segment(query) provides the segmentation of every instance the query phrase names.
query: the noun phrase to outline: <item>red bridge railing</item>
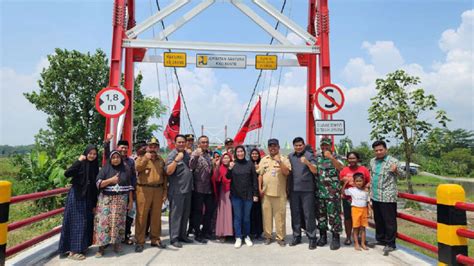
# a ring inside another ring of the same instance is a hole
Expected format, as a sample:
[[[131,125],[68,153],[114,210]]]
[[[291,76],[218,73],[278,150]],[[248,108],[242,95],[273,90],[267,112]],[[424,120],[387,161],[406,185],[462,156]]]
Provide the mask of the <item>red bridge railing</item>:
[[[474,231],[467,229],[466,211],[474,212],[474,204],[464,202],[465,196],[463,188],[459,185],[448,184],[438,186],[437,193],[437,198],[433,198],[406,193],[398,193],[399,198],[416,201],[427,204],[436,205],[438,214],[441,212],[443,214],[438,216],[438,221],[436,222],[397,211],[397,217],[401,219],[415,223],[436,230],[437,232],[438,247],[411,237],[401,233],[397,233],[397,238],[425,249],[438,254],[438,260],[440,264],[455,265],[463,264],[468,265],[474,265],[474,258],[468,257],[467,241],[474,238]],[[375,225],[371,224],[372,228]],[[455,235],[449,235],[454,233]]]
[[[5,244],[2,248],[2,241],[0,241],[0,265],[4,265],[6,257],[13,255],[26,249],[57,234],[61,231],[61,225],[49,231],[24,242],[10,248],[6,248],[6,243],[7,233],[24,227],[31,224],[35,223],[60,214],[64,213],[64,207],[60,208],[36,215],[32,217],[10,223],[4,228],[5,232],[2,232],[1,227],[1,223],[7,224],[8,220],[8,213],[9,205],[27,201],[36,200],[59,195],[69,192],[69,188],[61,188],[40,192],[16,196],[10,199],[11,189],[11,183],[4,181],[0,181],[0,192],[5,192],[0,198],[0,217],[0,229],[0,240],[5,238]],[[8,189],[4,188],[8,187]]]
[[[461,186],[457,185],[448,184],[446,185],[440,185],[437,190],[437,198],[433,198],[406,193],[398,193],[399,197],[405,199],[433,205],[437,205],[438,213],[442,211],[444,215],[438,215],[438,221],[436,222],[401,212],[397,212],[397,217],[435,230],[437,231],[438,247],[411,237],[402,233],[397,233],[397,238],[425,249],[438,254],[438,259],[440,263],[451,265],[465,264],[468,265],[474,265],[474,258],[468,257],[467,248],[467,241],[474,238],[474,231],[467,229],[466,211],[474,212],[474,204],[464,202],[464,191]],[[10,256],[55,235],[61,231],[61,226],[56,227],[50,231],[10,248],[6,249],[6,233],[59,214],[64,213],[64,208],[60,208],[25,219],[7,225],[9,204],[14,204],[25,201],[34,200],[60,195],[68,192],[70,188],[63,188],[17,196],[10,198],[11,192],[11,183],[4,181],[0,181],[0,265],[4,265],[6,257]],[[453,232],[456,236],[445,237]],[[463,250],[460,254],[456,253],[459,250]],[[454,221],[459,224],[449,224]],[[440,216],[444,219],[440,222]],[[451,215],[457,217],[449,217]]]

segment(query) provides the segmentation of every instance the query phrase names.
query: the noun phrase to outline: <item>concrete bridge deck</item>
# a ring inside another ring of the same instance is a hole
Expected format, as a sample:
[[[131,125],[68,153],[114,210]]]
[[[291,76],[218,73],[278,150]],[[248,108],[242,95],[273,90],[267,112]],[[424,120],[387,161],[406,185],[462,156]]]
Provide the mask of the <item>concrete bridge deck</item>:
[[[253,247],[248,247],[244,245],[239,249],[235,249],[232,241],[221,243],[211,241],[206,245],[196,243],[185,245],[180,249],[169,246],[164,251],[150,246],[148,240],[143,253],[134,253],[134,246],[124,245],[124,254],[117,256],[109,247],[102,258],[93,257],[98,247],[91,247],[85,261],[75,261],[65,258],[60,258],[58,254],[50,255],[57,247],[58,235],[55,240],[49,240],[49,251],[41,248],[41,244],[29,250],[27,256],[21,254],[17,257],[7,261],[7,265],[43,264],[48,265],[311,265],[431,265],[437,261],[417,256],[403,248],[399,248],[388,256],[383,256],[382,247],[378,246],[367,251],[355,251],[353,246],[343,246],[338,251],[330,251],[329,245],[312,250],[308,250],[308,240],[303,237],[303,244],[293,247],[281,247],[275,242],[267,246],[256,240]],[[169,244],[167,217],[163,217],[163,225],[164,243]],[[288,208],[287,219],[287,241],[291,240],[291,227]]]

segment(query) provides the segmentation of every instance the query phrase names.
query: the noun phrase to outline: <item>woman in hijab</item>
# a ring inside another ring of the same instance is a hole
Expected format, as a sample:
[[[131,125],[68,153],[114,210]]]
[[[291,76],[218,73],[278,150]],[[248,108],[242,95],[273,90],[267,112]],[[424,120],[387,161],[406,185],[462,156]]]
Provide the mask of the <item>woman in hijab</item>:
[[[240,248],[242,244],[242,238],[247,246],[252,246],[253,244],[249,236],[250,234],[250,219],[252,204],[253,201],[258,201],[258,183],[256,170],[254,164],[246,159],[246,152],[244,147],[240,145],[235,148],[235,163],[231,161],[226,176],[226,177],[231,180],[231,198],[233,210],[233,221],[236,240],[234,247],[236,248]]]
[[[216,196],[217,204],[217,213],[215,234],[219,239],[221,243],[225,242],[225,237],[229,236],[233,236],[232,204],[230,198],[230,189],[231,181],[226,177],[231,160],[231,154],[225,153],[220,160],[216,165],[214,173],[212,177],[214,191]]]
[[[114,244],[114,251],[119,254],[123,252],[121,244],[125,237],[125,227],[127,207],[130,211],[133,207],[133,201],[128,201],[128,197],[132,197],[131,174],[130,169],[124,165],[120,151],[112,151],[107,163],[100,171],[96,179],[96,185],[100,192],[98,199],[96,216],[95,217],[95,244],[99,245],[99,249],[95,257],[103,256],[106,246],[110,244]]]
[[[93,233],[94,209],[96,205],[98,192],[95,185],[96,177],[99,171],[97,148],[89,144],[81,156],[65,171],[64,175],[71,178],[72,186],[67,197],[64,214],[59,245],[59,250],[60,254],[70,253],[68,258],[76,260],[84,260],[87,248],[92,245]]]
[[[262,238],[261,236],[263,232],[262,209],[261,203],[261,199],[253,203],[251,213],[251,227],[250,232],[253,238],[257,240],[261,240]],[[256,148],[255,148],[251,150],[250,156],[250,160],[255,166],[256,170],[258,170],[258,166],[260,162],[261,158],[261,156],[260,151]]]

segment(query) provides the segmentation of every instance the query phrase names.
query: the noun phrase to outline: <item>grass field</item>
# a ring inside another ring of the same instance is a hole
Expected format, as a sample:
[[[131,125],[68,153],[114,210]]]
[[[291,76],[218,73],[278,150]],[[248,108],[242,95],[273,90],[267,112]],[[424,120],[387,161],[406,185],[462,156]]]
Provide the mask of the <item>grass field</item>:
[[[402,219],[398,219],[398,231],[409,236],[427,243],[437,246],[437,241],[436,230],[425,227]],[[448,183],[448,181],[439,179],[434,177],[424,176],[412,176],[412,182],[414,186],[415,193],[419,193],[431,197],[436,197],[436,190],[438,185]],[[401,211],[415,216],[420,217],[433,221],[437,219],[435,211],[425,210],[417,210],[407,209]],[[434,258],[437,258],[437,254],[414,245],[400,240],[396,240],[406,246],[417,251]],[[473,229],[474,227],[474,214],[468,212],[468,228]],[[406,180],[400,180],[398,183],[398,187],[400,191],[407,191],[407,184]],[[474,241],[470,240],[468,243],[468,250],[470,257],[474,256]],[[471,193],[466,193],[466,201],[470,202],[474,202],[474,195]]]
[[[7,244],[8,247],[12,247],[23,242],[48,231],[61,224],[62,220],[62,215],[58,215],[27,226],[8,233]],[[21,203],[10,205],[9,218],[10,223],[37,215],[43,212],[38,208],[37,208],[34,201],[27,201]],[[17,183],[15,177],[18,172],[18,170],[11,162],[9,158],[0,158],[0,180],[10,181],[12,184],[12,196],[17,195],[16,191],[18,190]]]

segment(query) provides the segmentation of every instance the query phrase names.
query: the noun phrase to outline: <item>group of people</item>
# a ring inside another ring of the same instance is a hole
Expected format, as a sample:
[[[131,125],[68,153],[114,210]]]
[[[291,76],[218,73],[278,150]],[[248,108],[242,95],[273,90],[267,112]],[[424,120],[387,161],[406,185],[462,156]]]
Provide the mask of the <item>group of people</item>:
[[[167,247],[161,239],[161,219],[163,202],[169,200],[169,231],[170,245],[182,249],[183,244],[197,242],[205,245],[209,240],[224,241],[235,238],[234,247],[239,248],[243,245],[252,246],[255,239],[260,240],[267,246],[273,242],[273,224],[275,224],[275,240],[283,248],[286,244],[286,205],[289,200],[291,216],[292,238],[289,242],[290,247],[301,244],[303,229],[309,240],[309,250],[328,244],[328,230],[331,234],[330,250],[340,249],[340,235],[342,231],[342,212],[344,216],[345,245],[351,245],[353,240],[355,250],[366,250],[365,229],[368,225],[368,217],[372,208],[376,227],[376,244],[383,245],[386,253],[394,250],[397,227],[396,220],[397,178],[405,173],[396,158],[387,154],[387,147],[385,141],[375,141],[372,146],[376,157],[370,161],[369,169],[359,164],[360,158],[358,152],[349,152],[346,157],[349,165],[345,166],[339,156],[331,152],[333,144],[331,138],[323,138],[320,143],[321,153],[317,155],[310,145],[306,145],[303,138],[298,137],[293,140],[294,151],[287,156],[281,155],[278,139],[268,139],[268,154],[256,148],[249,152],[241,145],[234,147],[232,139],[226,139],[224,150],[210,151],[208,137],[200,136],[195,147],[194,135],[176,135],[174,142],[175,147],[164,160],[159,154],[160,146],[156,138],[137,144],[135,157],[129,157],[129,143],[119,140],[116,150],[110,151],[110,140],[114,137],[109,135],[104,143],[104,150],[107,163],[99,170],[98,149],[90,145],[64,174],[71,179],[72,187],[67,198],[59,247],[60,253],[76,260],[85,260],[85,253],[92,244],[99,245],[96,257],[102,257],[107,247],[111,245],[116,253],[123,253],[121,243],[135,244],[135,252],[144,251],[146,235],[150,238],[151,246],[163,249]],[[135,223],[135,242],[131,238],[131,225]]]

